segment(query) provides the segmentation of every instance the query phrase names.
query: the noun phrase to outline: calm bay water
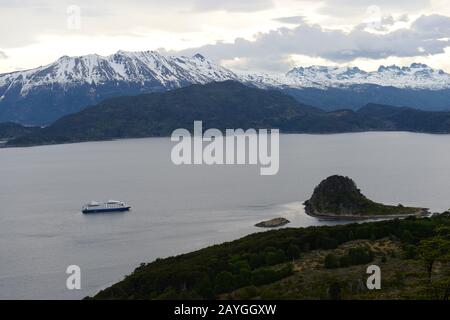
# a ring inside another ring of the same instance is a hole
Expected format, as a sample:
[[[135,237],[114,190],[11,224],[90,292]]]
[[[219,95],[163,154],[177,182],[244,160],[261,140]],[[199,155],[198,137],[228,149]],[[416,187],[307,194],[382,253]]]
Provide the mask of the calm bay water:
[[[330,135],[281,135],[280,140],[280,172],[274,176],[260,176],[258,166],[174,166],[170,160],[170,152],[173,145],[168,138],[140,139],[25,148],[0,149],[0,299],[79,299],[121,279],[140,263],[201,248],[212,244],[230,240],[261,230],[252,225],[262,220],[282,216],[292,221],[289,227],[316,225],[327,223],[305,215],[301,203],[310,196],[314,187],[324,178],[333,174],[343,174],[352,177],[367,196],[375,200],[387,203],[428,207],[435,212],[450,208],[450,135],[431,135],[407,133],[357,133]],[[92,200],[107,200],[111,198],[125,201],[133,206],[133,211],[128,213],[85,215],[80,214],[81,205]],[[82,290],[67,291],[65,269],[72,264],[80,265]]]

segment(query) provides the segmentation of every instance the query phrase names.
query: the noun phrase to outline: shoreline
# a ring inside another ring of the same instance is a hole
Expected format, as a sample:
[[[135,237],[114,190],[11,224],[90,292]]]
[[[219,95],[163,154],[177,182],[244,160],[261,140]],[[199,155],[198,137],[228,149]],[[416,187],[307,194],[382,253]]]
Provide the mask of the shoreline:
[[[29,144],[7,145],[7,143],[13,139],[8,139],[0,140],[0,149],[19,148],[26,148],[46,146],[62,145],[95,142],[106,142],[126,140],[142,139],[155,138],[170,138],[170,135],[153,135],[155,136],[133,137],[114,137],[102,139],[77,140],[64,142],[37,143]],[[450,132],[436,132],[416,131],[394,130],[364,130],[360,131],[356,130],[357,131],[347,131],[313,132],[280,132],[280,136],[283,135],[308,135],[313,136],[336,135],[354,134],[373,133],[395,133],[416,134],[420,134],[436,136],[443,136],[450,135]]]
[[[418,211],[414,213],[402,214],[380,215],[367,215],[363,216],[357,215],[344,215],[326,214],[318,213],[314,210],[311,210],[305,201],[304,206],[304,210],[306,214],[310,216],[318,219],[327,220],[334,220],[339,221],[337,220],[357,221],[372,220],[393,219],[397,218],[418,217],[425,217],[433,214],[428,211],[428,208],[422,208]]]

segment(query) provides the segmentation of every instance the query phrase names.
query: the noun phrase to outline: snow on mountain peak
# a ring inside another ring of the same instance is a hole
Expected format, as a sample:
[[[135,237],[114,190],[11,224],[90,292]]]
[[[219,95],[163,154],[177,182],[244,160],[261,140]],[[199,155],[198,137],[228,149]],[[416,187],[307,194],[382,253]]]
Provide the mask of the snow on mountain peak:
[[[193,58],[203,61],[205,60],[205,57],[202,55],[198,53],[194,55]]]
[[[21,84],[21,95],[26,95],[29,91],[41,86],[58,85],[64,88],[85,83],[91,85],[100,85],[107,82],[116,82],[143,83],[150,82],[155,87],[170,89],[194,83],[205,83],[213,81],[238,80],[237,76],[233,72],[214,63],[197,54],[192,57],[185,57],[165,56],[156,51],[133,52],[120,50],[114,54],[107,56],[102,56],[95,54],[74,57],[62,56],[53,63],[48,65],[25,71],[16,72],[0,75],[0,88]],[[0,93],[5,94],[7,90]]]
[[[142,88],[142,91],[172,89],[191,84],[201,84],[215,81],[236,80],[263,88],[270,87],[315,87],[319,88],[336,87],[343,87],[360,84],[373,84],[383,86],[391,86],[401,88],[428,89],[436,89],[450,88],[450,75],[441,70],[435,70],[422,63],[413,63],[409,66],[381,66],[375,71],[368,72],[355,67],[325,66],[315,65],[307,67],[295,67],[284,75],[250,74],[238,74],[209,60],[198,53],[191,57],[181,56],[167,56],[155,51],[142,51],[136,52],[120,50],[108,56],[93,54],[73,57],[63,56],[48,65],[29,70],[0,74],[0,96],[7,100],[9,91],[18,92],[23,96],[42,87],[59,87],[65,90],[69,88],[87,84],[94,87],[109,83],[115,85],[120,83],[135,84]]]
[[[450,87],[450,75],[441,70],[436,70],[431,68],[425,64],[417,63],[413,63],[409,66],[400,67],[395,65],[387,66],[380,66],[377,71],[367,72],[356,67],[332,67],[322,66],[300,67],[294,68],[286,74],[287,84],[293,86],[318,87],[339,87],[360,84],[373,84],[383,86],[391,86],[401,88],[428,89],[441,89]]]

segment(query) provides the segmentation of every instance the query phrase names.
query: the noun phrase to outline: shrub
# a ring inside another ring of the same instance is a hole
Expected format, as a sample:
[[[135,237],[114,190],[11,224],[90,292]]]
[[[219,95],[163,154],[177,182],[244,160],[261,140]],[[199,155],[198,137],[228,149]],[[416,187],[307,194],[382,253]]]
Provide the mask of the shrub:
[[[413,245],[405,245],[404,248],[404,254],[406,259],[416,259],[417,257],[417,251],[415,246]]]
[[[370,249],[366,248],[352,248],[348,250],[349,263],[350,265],[354,265],[365,264],[370,262],[374,260],[374,255],[372,251]]]
[[[325,258],[324,263],[324,267],[327,269],[331,269],[338,268],[340,265],[338,257],[334,254],[330,253]]]
[[[336,281],[334,281],[329,285],[328,292],[329,299],[334,300],[340,300],[341,298],[341,285]]]
[[[218,293],[222,293],[231,291],[234,287],[234,278],[232,274],[230,272],[226,271],[222,271],[216,276],[215,283],[215,292]]]
[[[270,249],[272,250],[267,250],[265,254],[265,264],[268,266],[275,265],[283,262],[287,260],[287,258],[283,250],[279,249]]]
[[[296,245],[291,244],[288,248],[286,253],[287,253],[288,258],[292,259],[296,259],[300,257],[300,250],[298,246]]]

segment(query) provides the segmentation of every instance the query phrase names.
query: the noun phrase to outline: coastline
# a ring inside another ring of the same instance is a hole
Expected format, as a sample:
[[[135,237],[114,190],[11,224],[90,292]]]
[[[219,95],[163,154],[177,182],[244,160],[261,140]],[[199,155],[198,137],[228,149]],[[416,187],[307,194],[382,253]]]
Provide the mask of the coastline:
[[[65,141],[66,142],[59,141],[55,141],[47,143],[16,144],[9,144],[7,143],[14,139],[6,139],[0,140],[0,149],[19,148],[28,148],[45,146],[62,145],[95,142],[103,142],[127,140],[157,138],[170,138],[170,135],[152,135],[148,136],[139,136],[102,138],[96,139],[79,140]],[[308,135],[315,136],[338,135],[353,134],[376,133],[395,133],[416,134],[420,134],[436,136],[443,136],[450,135],[450,132],[433,132],[409,130],[354,130],[352,131],[337,131],[323,132],[293,131],[284,132],[280,131],[280,135]]]
[[[357,215],[342,215],[332,214],[326,213],[326,214],[318,212],[310,207],[307,200],[303,204],[305,213],[310,216],[318,219],[327,220],[344,220],[353,221],[376,220],[391,219],[413,217],[423,217],[431,215],[428,208],[420,208],[417,212],[405,214],[378,215],[363,215],[365,216]]]

